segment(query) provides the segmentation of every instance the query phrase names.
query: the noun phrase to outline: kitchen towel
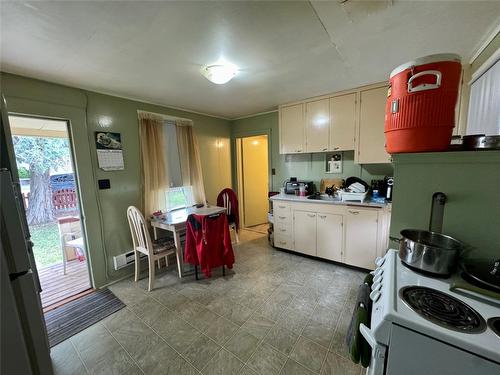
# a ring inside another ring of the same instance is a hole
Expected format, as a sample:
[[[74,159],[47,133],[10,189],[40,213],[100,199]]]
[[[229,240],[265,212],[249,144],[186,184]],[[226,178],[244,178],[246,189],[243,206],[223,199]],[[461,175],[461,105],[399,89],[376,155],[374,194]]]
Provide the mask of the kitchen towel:
[[[366,282],[359,286],[357,298],[353,312],[352,318],[348,330],[346,337],[346,342],[350,355],[351,360],[355,363],[361,363],[363,367],[367,367],[369,363],[371,355],[371,348],[359,331],[360,323],[370,327],[371,301],[369,297],[370,291],[370,287]]]

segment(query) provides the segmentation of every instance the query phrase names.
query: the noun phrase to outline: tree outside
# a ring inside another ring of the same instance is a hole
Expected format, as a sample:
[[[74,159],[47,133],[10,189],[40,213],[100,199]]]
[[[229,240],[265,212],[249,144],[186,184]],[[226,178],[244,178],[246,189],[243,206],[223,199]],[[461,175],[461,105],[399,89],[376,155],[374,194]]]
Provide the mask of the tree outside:
[[[30,178],[30,191],[28,203],[27,214],[28,224],[33,225],[49,223],[55,221],[54,211],[50,186],[50,171],[66,166],[70,161],[69,143],[67,139],[63,138],[35,137],[29,136],[13,136],[13,142],[16,156],[16,160],[20,170],[24,176],[23,165],[28,165],[27,172]]]

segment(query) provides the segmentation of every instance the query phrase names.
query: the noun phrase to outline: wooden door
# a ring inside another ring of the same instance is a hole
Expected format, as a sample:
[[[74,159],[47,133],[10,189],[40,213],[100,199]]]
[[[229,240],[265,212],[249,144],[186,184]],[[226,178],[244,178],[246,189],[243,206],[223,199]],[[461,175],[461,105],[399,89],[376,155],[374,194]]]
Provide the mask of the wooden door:
[[[305,138],[304,106],[301,102],[300,104],[292,105],[280,108],[279,114],[280,118],[279,120],[280,142],[280,154],[295,153],[300,153],[305,152]]]
[[[359,132],[357,139],[357,157],[356,161],[361,164],[376,163],[390,163],[390,156],[385,150],[385,135],[384,131],[385,109],[387,94],[387,87],[385,87],[370,89],[360,92],[360,99]]]
[[[354,143],[356,124],[356,93],[344,95],[330,98],[330,136],[329,149],[332,151],[354,150]]]
[[[324,99],[306,103],[306,152],[323,152],[328,151],[330,118],[329,99]]]
[[[317,256],[323,258],[340,262],[342,261],[342,239],[343,219],[342,215],[329,214],[325,213],[317,213]]]
[[[376,257],[377,245],[378,211],[375,209],[355,209],[349,207],[346,212],[345,221],[346,228],[345,233],[345,250],[344,255],[345,263],[359,267],[370,269],[375,267],[374,262]]]
[[[315,212],[301,211],[294,211],[294,247],[295,251],[310,255],[316,256],[316,218],[317,214]]]

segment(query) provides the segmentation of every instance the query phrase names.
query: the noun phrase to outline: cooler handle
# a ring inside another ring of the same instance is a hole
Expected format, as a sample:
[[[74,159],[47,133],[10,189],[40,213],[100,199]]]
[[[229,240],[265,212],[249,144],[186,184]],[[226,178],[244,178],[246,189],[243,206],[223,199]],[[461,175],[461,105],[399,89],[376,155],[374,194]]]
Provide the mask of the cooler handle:
[[[409,79],[407,84],[408,86],[408,93],[416,92],[439,88],[441,84],[441,80],[442,76],[440,71],[434,70],[426,70],[428,71],[423,71],[418,73],[414,75]],[[436,83],[434,84],[425,84],[425,83],[415,87],[412,86],[412,81],[415,79],[425,75],[434,75],[436,78]]]

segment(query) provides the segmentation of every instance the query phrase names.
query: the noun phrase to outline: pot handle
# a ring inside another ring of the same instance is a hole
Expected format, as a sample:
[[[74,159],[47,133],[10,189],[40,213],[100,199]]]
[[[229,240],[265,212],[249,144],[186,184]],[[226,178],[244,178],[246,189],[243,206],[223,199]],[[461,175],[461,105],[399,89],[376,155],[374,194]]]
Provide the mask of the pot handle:
[[[403,238],[392,237],[394,236],[389,236],[389,239],[392,241],[396,242],[401,243],[402,239]]]
[[[407,91],[409,93],[439,88],[441,84],[441,80],[442,76],[440,71],[434,70],[426,70],[428,71],[423,71],[416,74],[412,76],[411,77],[408,81],[407,85],[408,85]],[[412,84],[413,80],[424,75],[434,75],[436,78],[436,82],[433,84],[426,84],[426,83],[413,87]]]

